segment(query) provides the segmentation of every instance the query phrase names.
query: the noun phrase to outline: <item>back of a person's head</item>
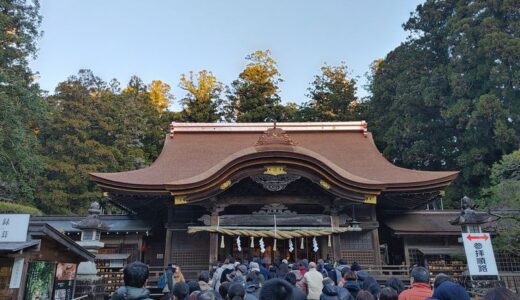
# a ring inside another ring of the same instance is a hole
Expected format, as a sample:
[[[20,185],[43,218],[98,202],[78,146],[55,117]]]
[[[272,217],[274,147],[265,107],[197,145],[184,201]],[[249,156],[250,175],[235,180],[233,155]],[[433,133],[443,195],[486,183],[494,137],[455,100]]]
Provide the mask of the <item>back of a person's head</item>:
[[[309,264],[309,268],[316,268],[317,267],[316,263],[311,261]]]
[[[245,296],[246,292],[244,286],[240,283],[235,283],[231,284],[228,290],[228,299],[231,300],[243,300]]]
[[[184,299],[190,294],[190,290],[189,285],[184,282],[176,282],[173,287],[172,294],[178,299]]]
[[[338,262],[338,265],[346,265],[347,263],[348,262],[344,259],[340,259]]]
[[[357,278],[356,273],[350,269],[346,271],[343,277],[345,281],[346,280],[356,280]]]
[[[378,281],[375,281],[369,285],[368,286],[366,289],[368,291],[374,296],[377,298],[379,297],[381,291],[381,287],[380,286],[377,282]]]
[[[387,279],[385,283],[385,286],[393,289],[397,292],[398,296],[405,288],[404,283],[399,279],[395,277],[390,277],[392,278]]]
[[[212,290],[207,290],[202,292],[197,295],[197,300],[221,300],[222,298],[216,291]]]
[[[198,278],[199,281],[203,281],[207,283],[209,282],[209,272],[207,271],[201,271]]]
[[[451,281],[451,277],[449,275],[442,273],[440,273],[436,275],[434,281],[434,288],[438,288],[442,283],[447,281]]]
[[[231,283],[227,281],[223,283],[222,283],[219,288],[219,293],[222,298],[225,299],[227,298],[228,290],[231,284]]]
[[[351,266],[351,270],[354,271],[358,271],[362,270],[361,265],[358,264],[360,263],[354,262],[353,262]]]
[[[483,299],[484,300],[519,300],[520,298],[519,296],[514,293],[510,290],[504,287],[497,287],[499,288],[494,288],[488,291],[485,295]]]
[[[286,280],[276,279],[271,279],[265,282],[262,287],[260,291],[259,300],[291,300],[293,295],[293,287]]]
[[[196,281],[189,281],[187,282],[189,289],[189,294],[190,294],[195,291],[200,291],[201,289],[199,283]]]
[[[323,286],[330,285],[332,285],[330,284],[334,285],[334,281],[331,279],[327,277],[328,278],[325,278],[322,282]]]
[[[123,273],[123,277],[125,285],[126,286],[141,288],[145,285],[145,283],[149,276],[149,270],[147,265],[138,261],[136,261],[129,264],[124,268]]]
[[[346,266],[341,269],[341,275],[343,279],[344,277],[346,272],[351,271],[350,267]]]
[[[398,293],[394,288],[390,287],[386,287],[382,289],[381,290],[379,297],[379,300],[398,300]]]
[[[376,300],[376,298],[369,292],[364,290],[360,290],[362,291],[359,291],[356,297],[356,300]]]
[[[420,283],[429,283],[429,273],[427,269],[423,267],[419,266],[415,267],[414,267],[411,272],[411,277],[413,278],[414,284],[415,282]]]
[[[287,281],[292,285],[295,286],[297,281],[296,275],[292,272],[290,272],[286,274],[284,278]]]
[[[470,300],[469,294],[464,287],[457,283],[450,280],[445,281],[436,288],[434,290],[433,294],[433,298],[440,300]]]

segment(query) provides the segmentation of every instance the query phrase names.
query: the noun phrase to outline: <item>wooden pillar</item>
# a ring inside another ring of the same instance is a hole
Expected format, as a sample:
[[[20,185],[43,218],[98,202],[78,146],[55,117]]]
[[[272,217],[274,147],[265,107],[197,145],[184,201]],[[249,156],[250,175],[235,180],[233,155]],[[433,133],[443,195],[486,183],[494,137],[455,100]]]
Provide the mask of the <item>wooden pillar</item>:
[[[173,232],[171,229],[167,228],[166,230],[165,245],[164,261],[163,265],[166,266],[171,261],[172,253],[172,236]]]
[[[338,261],[341,257],[341,238],[339,233],[332,235],[332,257],[334,261]],[[331,221],[333,228],[338,228],[340,224],[339,219],[339,210],[335,207],[331,208]]]
[[[218,233],[209,233],[210,237],[209,246],[209,259],[210,265],[214,262],[218,261]],[[218,222],[218,213],[215,209],[211,212],[210,225],[212,226],[216,226]]]
[[[211,265],[212,263],[218,261],[218,254],[219,248],[218,233],[210,233],[209,261]],[[213,204],[211,207],[211,211],[210,226],[217,226],[219,222],[218,219],[220,214],[225,208],[228,204],[217,204],[218,199],[214,198],[212,200]]]
[[[169,228],[173,225],[175,213],[175,210],[173,201],[169,201],[166,203],[167,209],[167,219],[165,227],[166,227],[165,243],[165,247],[163,261],[163,265],[166,266],[171,262],[172,258],[172,239],[173,231]]]
[[[378,228],[376,228],[372,230],[372,241],[374,252],[374,263],[377,265],[381,265],[381,261],[380,244],[379,239]],[[376,208],[374,204],[372,207],[371,213],[371,217],[372,221],[377,221],[376,210]]]

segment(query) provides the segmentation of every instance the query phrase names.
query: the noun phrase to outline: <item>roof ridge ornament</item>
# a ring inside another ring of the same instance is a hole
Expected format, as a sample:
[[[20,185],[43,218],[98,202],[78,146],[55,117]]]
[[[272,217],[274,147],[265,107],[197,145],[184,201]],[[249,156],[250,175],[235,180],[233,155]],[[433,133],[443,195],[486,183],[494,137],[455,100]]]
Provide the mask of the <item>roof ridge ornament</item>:
[[[294,146],[298,144],[281,128],[277,127],[276,121],[275,121],[272,128],[267,129],[259,138],[255,144],[255,146],[276,145],[274,144]]]

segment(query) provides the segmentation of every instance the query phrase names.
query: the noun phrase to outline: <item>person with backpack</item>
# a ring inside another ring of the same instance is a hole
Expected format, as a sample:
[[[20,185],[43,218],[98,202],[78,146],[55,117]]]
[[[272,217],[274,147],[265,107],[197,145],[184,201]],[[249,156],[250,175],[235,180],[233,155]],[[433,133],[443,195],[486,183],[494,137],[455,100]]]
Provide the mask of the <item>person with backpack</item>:
[[[171,300],[173,295],[173,293],[172,295],[174,283],[173,279],[173,275],[176,271],[173,263],[169,263],[167,267],[165,269],[158,282],[157,287],[161,289],[164,295],[164,300]]]

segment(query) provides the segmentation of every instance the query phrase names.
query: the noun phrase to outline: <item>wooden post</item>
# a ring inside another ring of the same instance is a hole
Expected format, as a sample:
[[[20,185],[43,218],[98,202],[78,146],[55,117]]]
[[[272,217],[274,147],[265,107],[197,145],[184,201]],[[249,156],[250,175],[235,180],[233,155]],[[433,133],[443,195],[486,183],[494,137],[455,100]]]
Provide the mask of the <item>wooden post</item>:
[[[218,233],[210,233],[209,261],[211,265],[214,262],[218,261],[219,242],[218,237]],[[211,200],[213,204],[211,207],[211,211],[210,224],[212,226],[217,226],[219,222],[219,215],[225,208],[228,204],[217,204],[218,199],[214,198]]]
[[[172,258],[172,236],[173,232],[170,228],[170,226],[172,226],[174,218],[175,210],[174,206],[173,201],[169,201],[166,203],[167,209],[167,219],[166,224],[165,247],[163,261],[163,266],[166,266],[171,262]]]
[[[338,261],[341,257],[341,238],[339,233],[337,233],[332,235],[332,254],[334,261]],[[331,221],[332,225],[334,228],[338,228],[340,224],[339,225],[339,220],[338,209],[334,207],[332,208],[331,209]]]
[[[377,265],[381,265],[381,258],[380,247],[378,229],[379,225],[378,227],[372,230],[372,240],[374,252],[374,263]],[[377,221],[376,210],[375,205],[373,205],[372,208],[371,213],[371,217],[372,221]]]
[[[173,232],[171,229],[167,228],[166,229],[165,246],[164,261],[163,265],[166,267],[171,260],[172,254],[172,236]]]
[[[209,261],[210,265],[218,260],[218,233],[209,233],[210,237],[209,246]],[[212,226],[216,226],[218,222],[218,211],[217,213],[215,209],[211,212],[210,225]]]

